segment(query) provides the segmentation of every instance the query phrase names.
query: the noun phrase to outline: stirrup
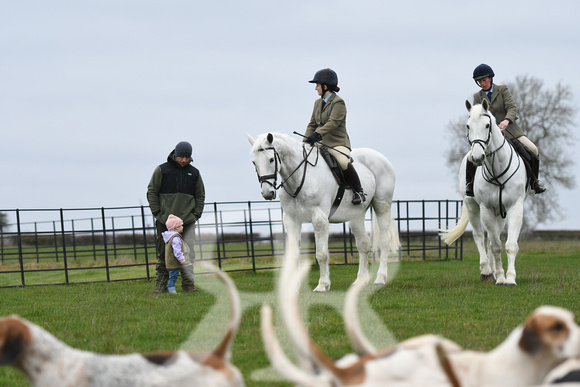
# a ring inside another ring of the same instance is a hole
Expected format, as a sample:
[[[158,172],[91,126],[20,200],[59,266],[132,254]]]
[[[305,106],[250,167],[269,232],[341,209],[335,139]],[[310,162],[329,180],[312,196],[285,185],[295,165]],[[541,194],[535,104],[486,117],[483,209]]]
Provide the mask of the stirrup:
[[[533,184],[533,189],[535,193],[536,194],[540,194],[546,191],[546,187],[538,178]]]
[[[361,204],[361,203],[366,201],[366,199],[365,195],[363,191],[357,192],[359,191],[354,191],[353,194],[352,204]]]

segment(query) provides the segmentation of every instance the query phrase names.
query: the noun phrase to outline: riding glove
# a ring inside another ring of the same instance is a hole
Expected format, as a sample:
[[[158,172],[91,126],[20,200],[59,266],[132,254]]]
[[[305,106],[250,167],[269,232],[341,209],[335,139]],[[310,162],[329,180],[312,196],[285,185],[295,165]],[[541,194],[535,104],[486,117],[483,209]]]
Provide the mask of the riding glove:
[[[307,142],[311,145],[312,145],[316,142],[318,142],[322,140],[322,138],[320,134],[316,132],[313,132],[312,134],[307,137],[306,142]]]

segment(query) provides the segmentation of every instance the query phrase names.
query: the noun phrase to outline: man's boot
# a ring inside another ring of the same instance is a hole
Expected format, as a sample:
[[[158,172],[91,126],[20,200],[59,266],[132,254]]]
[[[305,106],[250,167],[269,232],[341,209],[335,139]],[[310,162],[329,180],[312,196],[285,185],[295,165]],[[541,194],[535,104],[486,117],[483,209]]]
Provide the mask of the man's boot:
[[[155,290],[152,292],[155,294],[167,293],[168,291],[167,284],[162,284],[158,283]]]
[[[465,191],[466,196],[473,197],[474,195],[474,179],[477,167],[477,166],[468,160],[466,162],[466,193]]]
[[[538,157],[532,156],[530,164],[531,164],[532,176],[532,188],[537,195],[546,191],[546,187],[541,180],[540,181],[538,177],[539,175],[539,155]]]
[[[353,195],[352,204],[359,204],[367,200],[363,190],[361,186],[360,180],[356,171],[352,163],[349,163],[347,169],[343,171],[346,179],[350,185],[353,191]]]

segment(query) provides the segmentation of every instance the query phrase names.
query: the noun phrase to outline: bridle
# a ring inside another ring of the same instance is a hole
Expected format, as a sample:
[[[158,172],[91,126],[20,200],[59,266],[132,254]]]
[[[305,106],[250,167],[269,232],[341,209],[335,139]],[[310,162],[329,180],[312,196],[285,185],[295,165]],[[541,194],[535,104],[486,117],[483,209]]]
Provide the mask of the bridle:
[[[490,114],[482,114],[488,118],[490,122],[488,126],[489,128],[487,139],[485,140],[478,139],[471,141],[469,137],[469,130],[467,134],[467,138],[471,146],[474,144],[481,146],[485,152],[485,160],[483,165],[485,168],[482,175],[487,182],[491,184],[499,187],[499,200],[501,215],[502,219],[506,217],[507,213],[502,201],[502,195],[505,185],[516,173],[519,169],[521,164],[521,158],[516,154],[518,164],[512,174],[505,179],[502,184],[499,179],[508,173],[512,163],[515,152],[513,146],[510,146],[510,157],[506,167],[500,174],[494,174],[493,170],[493,166],[495,163],[495,155],[507,142],[505,135],[501,145],[493,151],[488,152],[486,147],[490,144],[492,129],[492,120]],[[491,160],[491,168],[488,160],[489,157]]]
[[[259,152],[271,150],[274,152],[274,156],[275,168],[273,174],[263,175],[261,176],[256,168],[257,177],[260,184],[267,183],[275,190],[278,190],[281,186],[293,198],[297,197],[303,186],[305,181],[307,167],[308,165],[315,166],[318,160],[319,152],[317,152],[315,163],[308,162],[308,158],[314,148],[319,148],[313,146],[308,152],[303,145],[303,159],[294,170],[290,173],[288,177],[282,181],[278,186],[277,183],[277,178],[279,171],[279,166],[281,163],[281,159],[277,150],[273,146],[256,150]],[[303,165],[303,172],[301,181],[299,185],[293,193],[290,193],[286,187],[288,181]]]

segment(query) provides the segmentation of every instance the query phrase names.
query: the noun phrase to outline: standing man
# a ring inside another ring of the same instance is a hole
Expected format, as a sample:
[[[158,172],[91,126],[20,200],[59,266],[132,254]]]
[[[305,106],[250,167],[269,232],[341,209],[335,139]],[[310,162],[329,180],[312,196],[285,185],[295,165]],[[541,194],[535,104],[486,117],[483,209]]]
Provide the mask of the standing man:
[[[166,162],[158,166],[154,171],[148,186],[147,197],[151,211],[156,221],[156,244],[158,260],[156,267],[156,288],[153,293],[163,293],[168,292],[167,285],[169,278],[169,273],[166,267],[165,258],[165,245],[162,235],[163,231],[167,231],[166,222],[169,215],[173,214],[183,220],[183,239],[191,248],[191,261],[182,267],[182,288],[184,292],[195,291],[194,282],[193,262],[195,258],[194,248],[195,224],[202,214],[205,201],[205,189],[199,170],[191,165],[192,146],[189,142],[180,141],[169,155]]]

